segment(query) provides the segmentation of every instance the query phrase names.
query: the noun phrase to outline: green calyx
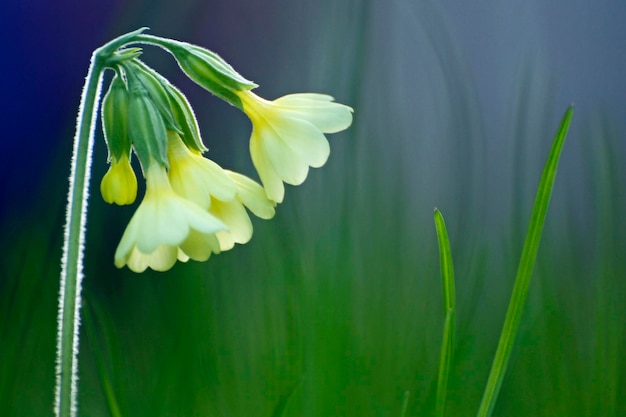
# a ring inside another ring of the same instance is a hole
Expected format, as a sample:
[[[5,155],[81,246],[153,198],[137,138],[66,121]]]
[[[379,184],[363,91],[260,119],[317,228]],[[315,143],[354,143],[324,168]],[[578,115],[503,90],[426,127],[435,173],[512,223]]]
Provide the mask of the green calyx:
[[[126,50],[126,54],[123,53],[125,45],[136,42],[138,37],[149,28],[144,27],[118,37],[94,51],[94,57],[96,62],[96,66],[105,67],[111,67],[118,62],[134,58],[132,57],[128,58],[128,55],[139,52],[140,55],[140,48],[130,48]]]
[[[129,156],[131,149],[131,141],[129,136],[128,127],[129,94],[125,84],[120,75],[116,74],[111,83],[108,91],[104,97],[103,102],[103,106],[101,115],[104,134],[109,153],[108,160],[110,161],[113,159],[118,160],[124,156]]]
[[[179,125],[175,119],[172,110],[172,106],[170,102],[169,97],[162,82],[163,77],[155,77],[156,72],[144,70],[144,66],[138,64],[140,61],[136,59],[124,66],[125,71],[130,84],[137,84],[136,88],[144,90],[154,103],[162,116],[167,129],[183,134]]]
[[[128,116],[129,118],[129,138],[144,170],[146,170],[151,160],[156,160],[164,166],[168,166],[167,153],[167,137],[166,124],[155,103],[145,89],[133,85],[130,90],[130,100]]]
[[[106,66],[114,69],[121,64],[125,62],[131,61],[139,57],[142,53],[142,49],[137,47],[131,48],[124,48],[120,49],[106,59]]]
[[[143,71],[148,73],[154,77],[160,83],[168,97],[171,113],[175,121],[180,128],[179,134],[187,147],[201,153],[208,150],[202,141],[200,132],[196,117],[190,104],[187,99],[181,91],[173,85],[165,78],[141,61],[137,60],[136,63]]]
[[[95,56],[102,66],[111,68],[128,63],[134,64],[138,62],[137,58],[142,52],[140,48],[125,47],[127,45],[137,43],[159,46],[173,55],[180,67],[189,78],[216,96],[243,110],[241,101],[236,92],[250,90],[256,88],[257,84],[245,78],[217,54],[204,48],[187,43],[151,35],[143,34],[147,28],[142,28],[124,35],[97,50]],[[164,116],[169,128],[182,135],[185,133],[176,124],[172,123],[173,119],[165,112]],[[154,84],[154,77],[144,80],[147,84],[153,84],[153,91],[161,90],[158,84]],[[160,111],[164,110],[165,106],[162,99],[155,99]],[[193,148],[206,149],[196,144]]]
[[[257,87],[257,84],[245,78],[235,71],[229,64],[216,54],[206,49],[187,43],[145,35],[141,35],[137,37],[142,41],[160,46],[172,54],[181,68],[189,78],[210,92],[237,107],[242,108],[241,100],[234,92],[250,90]]]

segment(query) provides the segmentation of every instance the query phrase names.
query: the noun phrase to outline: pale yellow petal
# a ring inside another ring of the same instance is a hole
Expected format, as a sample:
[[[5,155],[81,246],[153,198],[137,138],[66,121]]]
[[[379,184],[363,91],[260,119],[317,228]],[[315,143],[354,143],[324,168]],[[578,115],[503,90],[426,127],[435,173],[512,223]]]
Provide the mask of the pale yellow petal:
[[[191,231],[185,241],[180,246],[181,251],[190,258],[196,261],[204,261],[208,260],[212,253],[220,253],[220,245],[215,234],[205,234],[194,231]]]
[[[269,161],[274,171],[282,181],[292,185],[299,185],[307,178],[309,167],[302,159],[287,143],[288,138],[281,136],[275,129],[265,129],[259,133],[262,142],[261,149],[264,159]]]
[[[265,219],[271,219],[275,214],[275,209],[276,203],[268,198],[262,186],[255,181],[241,174],[227,170],[228,175],[232,178],[237,185],[238,190],[237,197],[248,209],[258,217]]]
[[[300,93],[283,96],[275,100],[274,103],[292,116],[298,117],[308,121],[314,125],[324,133],[335,133],[344,130],[350,126],[353,118],[352,114],[353,110],[351,107],[335,102],[332,96],[313,93]]]
[[[119,268],[123,267],[126,263],[135,244],[137,237],[137,231],[138,233],[136,222],[132,222],[132,218],[125,230],[119,243],[114,256],[114,261],[115,265]]]
[[[181,206],[174,195],[151,200],[140,206],[135,216],[131,219],[131,223],[136,222],[138,232],[137,234],[136,245],[139,251],[147,254],[153,252],[159,244],[164,244],[171,246],[178,246],[186,237],[189,232],[189,220],[186,213],[182,213],[178,210]]]
[[[189,262],[187,261],[191,258],[183,252],[179,247],[177,251],[177,259],[182,262]]]
[[[226,202],[222,202],[215,200],[212,205],[211,213],[225,223],[229,230],[217,232],[216,235],[219,240],[221,249],[228,250],[232,248],[235,243],[244,244],[248,242],[252,237],[253,229],[249,216],[242,203],[237,200]]]
[[[143,253],[135,247],[131,252],[127,262],[128,268],[135,272],[143,272],[148,267],[156,271],[167,271],[174,265],[177,259],[177,248],[161,244],[153,251],[149,254]]]
[[[168,174],[173,188],[178,194],[206,209],[210,207],[211,196],[224,200],[234,199],[236,191],[236,186],[219,165],[197,153],[191,152],[185,145],[177,134],[171,132],[168,136],[168,156],[170,167]]]
[[[289,117],[283,117],[280,122],[274,125],[274,129],[277,134],[290,149],[299,155],[301,161],[310,166],[317,168],[323,166],[326,162],[330,153],[330,147],[327,139],[319,129],[309,122],[305,120]]]
[[[262,182],[268,198],[279,203],[283,202],[284,194],[284,186],[280,177],[278,176],[271,163],[267,158],[262,148],[261,139],[257,137],[254,130],[250,142],[250,151],[252,160]]]
[[[164,196],[144,206],[140,207],[130,223],[137,222],[136,244],[139,250],[144,253],[150,253],[161,243],[173,246],[179,246],[187,237],[191,229],[203,233],[213,233],[228,228],[221,221],[194,204],[178,196],[172,192],[170,195]]]

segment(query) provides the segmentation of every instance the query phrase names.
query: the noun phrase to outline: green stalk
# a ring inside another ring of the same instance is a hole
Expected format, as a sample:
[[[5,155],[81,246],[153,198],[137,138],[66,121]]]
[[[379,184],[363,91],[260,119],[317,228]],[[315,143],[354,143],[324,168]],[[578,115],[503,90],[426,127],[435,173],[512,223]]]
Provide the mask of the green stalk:
[[[532,214],[517,273],[511,298],[500,338],[490,373],[477,416],[482,417],[487,417],[491,416],[508,364],[519,325],[529,287],[547,211],[562,150],[573,113],[573,106],[570,106],[566,111],[554,140],[539,183]]]
[[[94,52],[84,87],[78,114],[77,130],[74,142],[67,206],[59,301],[57,352],[57,378],[55,398],[55,412],[58,417],[76,416],[77,367],[77,356],[79,349],[79,322],[80,310],[83,253],[85,234],[88,190],[95,123],[100,93],[103,68],[96,54]]]
[[[454,271],[449,240],[443,216],[439,210],[435,209],[434,216],[439,246],[444,308],[445,319],[440,358],[436,399],[435,417],[443,417],[445,414],[445,406],[449,376],[453,356],[453,352],[455,329],[455,294]]]
[[[69,185],[60,283],[57,343],[55,405],[55,414],[60,417],[76,416],[77,376],[78,366],[80,310],[81,302],[81,284],[83,276],[83,253],[85,238],[88,191],[95,124],[99,105],[103,71],[106,67],[119,60],[132,59],[138,52],[132,51],[116,56],[115,51],[144,30],[143,28],[113,40],[93,53],[80,102],[72,158]]]

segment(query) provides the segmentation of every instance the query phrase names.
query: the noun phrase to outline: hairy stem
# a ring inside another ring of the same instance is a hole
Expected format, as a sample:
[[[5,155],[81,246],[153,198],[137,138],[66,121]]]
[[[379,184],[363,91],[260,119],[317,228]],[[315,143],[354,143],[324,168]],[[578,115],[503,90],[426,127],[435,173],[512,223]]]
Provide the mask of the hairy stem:
[[[79,108],[69,184],[60,285],[58,321],[57,356],[57,376],[55,398],[55,412],[58,417],[76,416],[77,370],[77,360],[79,335],[83,249],[84,247],[88,190],[95,123],[99,101],[103,68],[97,54],[94,52],[86,79]]]
[[[95,125],[99,105],[103,70],[113,63],[132,58],[139,53],[133,50],[123,54],[116,54],[117,50],[125,44],[131,42],[136,35],[146,30],[146,28],[122,35],[94,51],[80,101],[72,158],[69,185],[60,282],[58,322],[55,403],[55,415],[61,417],[76,416],[77,376],[78,368],[77,359],[79,348],[79,333],[81,298],[81,283],[83,276],[83,251],[85,238],[88,192]]]

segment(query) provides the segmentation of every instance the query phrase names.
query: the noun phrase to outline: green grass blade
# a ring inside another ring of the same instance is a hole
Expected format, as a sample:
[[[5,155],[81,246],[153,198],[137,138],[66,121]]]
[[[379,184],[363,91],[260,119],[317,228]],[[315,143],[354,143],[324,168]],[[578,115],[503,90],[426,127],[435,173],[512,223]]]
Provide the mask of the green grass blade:
[[[403,398],[402,410],[401,411],[400,417],[405,417],[408,406],[408,405],[410,394],[409,390],[405,391]]]
[[[278,403],[275,408],[271,416],[274,417],[283,417],[292,397],[294,396],[296,392],[301,386],[303,382],[303,378],[302,378],[290,388],[288,392],[284,393],[280,398]]]
[[[85,307],[83,310],[84,318],[88,341],[93,345],[92,349],[94,353],[97,367],[104,395],[106,399],[109,413],[113,417],[122,417],[121,409],[119,405],[107,370],[105,352],[110,349],[110,344],[106,341],[103,343],[97,332],[96,323],[105,323],[102,319],[102,314],[99,314],[99,310],[95,304],[84,302]]]
[[[573,113],[573,105],[566,110],[554,140],[541,177],[517,273],[511,298],[500,338],[490,373],[477,416],[482,417],[487,417],[491,415],[505,374],[525,302],[538,249],[546,215],[552,191],[560,157]]]
[[[443,216],[439,210],[435,208],[434,215],[439,247],[443,294],[444,308],[444,313],[446,313],[450,310],[455,310],[455,298],[454,275],[454,271],[450,246],[446,227]]]
[[[443,417],[445,412],[445,404],[449,374],[453,356],[454,337],[455,329],[455,297],[454,272],[450,246],[446,227],[442,214],[435,208],[434,216],[439,246],[443,295],[443,301],[445,316],[444,330],[441,349],[436,398],[436,416]]]

